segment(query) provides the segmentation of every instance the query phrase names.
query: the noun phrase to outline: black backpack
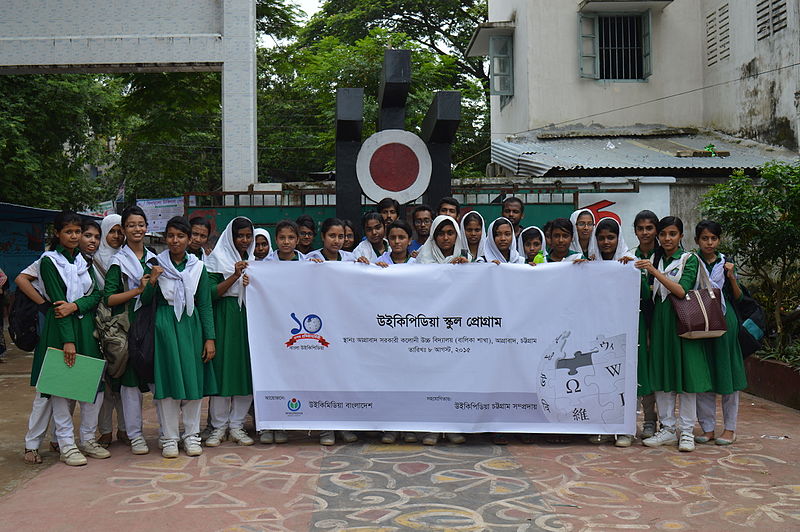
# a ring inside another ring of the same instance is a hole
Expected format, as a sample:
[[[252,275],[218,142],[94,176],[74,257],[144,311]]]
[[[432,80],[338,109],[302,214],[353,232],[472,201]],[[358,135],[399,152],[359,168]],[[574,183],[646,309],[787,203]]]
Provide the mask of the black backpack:
[[[13,304],[12,304],[9,316],[9,335],[16,346],[23,351],[32,352],[36,347],[39,341],[39,313],[42,309],[26,295],[20,290],[16,290]]]
[[[154,350],[155,322],[157,307],[157,298],[155,293],[152,302],[146,305],[142,305],[137,312],[135,318],[128,331],[128,362],[133,368],[141,383],[154,383]],[[148,262],[151,266],[157,264],[156,259],[152,258]],[[129,304],[133,304],[132,300]]]
[[[744,286],[740,285],[742,292],[742,297],[740,301],[734,303],[738,316],[740,324],[739,331],[739,341],[744,359],[757,351],[761,348],[767,327],[766,322],[766,316],[762,308]]]

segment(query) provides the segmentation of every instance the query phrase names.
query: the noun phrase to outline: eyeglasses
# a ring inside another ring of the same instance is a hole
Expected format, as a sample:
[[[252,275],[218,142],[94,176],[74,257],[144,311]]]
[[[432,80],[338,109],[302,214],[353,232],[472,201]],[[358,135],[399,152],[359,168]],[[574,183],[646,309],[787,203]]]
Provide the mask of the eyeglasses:
[[[594,223],[590,222],[577,222],[576,225],[576,227],[580,228],[593,227],[594,225]]]
[[[300,232],[299,235],[301,237],[313,237],[314,235],[314,233],[310,232]]]
[[[431,225],[432,223],[432,219],[428,218],[424,219],[417,219],[413,222],[415,226]]]

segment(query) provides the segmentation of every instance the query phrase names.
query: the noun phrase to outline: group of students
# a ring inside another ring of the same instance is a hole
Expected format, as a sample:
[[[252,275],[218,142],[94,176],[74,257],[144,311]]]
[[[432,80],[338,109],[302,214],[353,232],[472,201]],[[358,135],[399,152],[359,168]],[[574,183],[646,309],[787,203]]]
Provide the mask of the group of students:
[[[644,409],[643,444],[649,446],[679,443],[680,451],[693,451],[695,442],[734,443],[739,391],[747,386],[736,332],[738,328],[733,302],[742,296],[732,263],[717,251],[723,229],[713,221],[702,221],[695,230],[696,253],[683,250],[683,223],[676,217],[659,218],[650,211],[639,212],[633,223],[638,245],[628,250],[618,221],[609,217],[596,221],[590,210],[580,210],[539,227],[522,227],[524,203],[514,196],[503,201],[502,215],[485,227],[484,218],[474,210],[460,217],[460,204],[453,198],[442,198],[435,211],[427,205],[416,206],[411,213],[412,227],[399,217],[400,205],[388,198],[361,219],[364,240],[357,241],[355,227],[348,221],[330,217],[321,224],[321,249],[312,249],[317,224],[308,215],[276,224],[274,246],[269,233],[242,216],[231,220],[209,252],[210,223],[204,218],[173,217],[165,226],[166,250],[156,255],[144,245],[148,218],[136,205],[96,223],[66,210],[55,217],[55,239],[44,255],[16,278],[17,287],[41,307],[40,341],[35,351],[30,383],[35,386],[47,348],[63,349],[65,362],[72,367],[76,354],[103,358],[95,333],[95,308],[102,303],[115,315],[126,312],[132,324],[144,306],[155,305],[153,382],[145,382],[130,363],[120,378],[102,381],[93,403],[80,403],[79,445],[75,443],[73,421],[74,401],[36,393],[25,439],[25,462],[40,463],[39,448],[51,423],[55,431],[50,443],[67,465],[86,465],[86,457],[107,458],[112,437],[112,414],[117,411],[118,439],[128,442],[134,455],[150,452],[142,432],[142,393],[152,393],[160,424],[159,446],[164,457],[176,458],[181,446],[189,457],[202,454],[202,445],[217,446],[227,438],[243,446],[255,443],[244,429],[245,417],[252,412],[253,396],[246,313],[247,266],[249,261],[354,261],[386,267],[402,263],[432,264],[482,262],[530,264],[616,260],[641,269],[638,387]],[[725,293],[728,333],[714,340],[687,340],[676,336],[676,317],[667,297],[670,293],[680,298],[697,285],[699,268],[706,268],[712,283]],[[289,434],[282,430],[261,430],[258,436],[262,443],[286,443]],[[725,431],[715,439],[716,394],[722,394]],[[202,398],[210,397],[206,428],[200,432]],[[321,431],[320,444],[334,445],[335,431]],[[428,432],[421,437],[424,444],[435,445],[441,434]],[[616,435],[616,446],[630,446],[634,435]],[[382,442],[393,444],[401,435],[397,432],[383,432]],[[464,434],[449,433],[444,436],[452,443],[464,443]],[[346,443],[359,438],[354,432],[339,432]],[[492,437],[497,444],[508,443],[508,435],[499,433]],[[402,433],[405,442],[418,442],[417,433]],[[702,434],[692,435],[699,416]],[[678,420],[675,415],[676,398],[681,399]]]

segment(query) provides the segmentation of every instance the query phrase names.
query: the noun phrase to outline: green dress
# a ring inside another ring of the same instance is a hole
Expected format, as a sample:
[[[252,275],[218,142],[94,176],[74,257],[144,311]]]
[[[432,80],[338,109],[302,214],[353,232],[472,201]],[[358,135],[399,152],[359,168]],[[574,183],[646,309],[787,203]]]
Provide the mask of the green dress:
[[[113,295],[128,291],[127,283],[124,279],[119,265],[115,264],[109,267],[106,275],[104,292],[103,296],[105,305],[108,305],[109,297]],[[149,390],[147,383],[141,383],[132,366],[129,364],[121,377],[117,379],[113,379],[112,388],[117,392],[120,386],[133,387],[139,387],[141,391],[148,392]],[[137,313],[134,309],[135,303],[135,298],[125,304],[112,307],[112,315],[117,315],[127,309],[129,317],[129,324],[133,324]],[[150,266],[145,263],[146,252],[140,260],[144,271],[143,275],[149,274],[151,270]],[[154,289],[149,283],[145,288],[145,293]]]
[[[727,281],[723,288],[722,293],[726,303],[726,317],[727,332],[720,337],[705,340],[705,350],[711,374],[712,386],[710,390],[718,394],[728,394],[747,388],[747,382],[742,353],[738,338],[739,320],[733,303],[734,299],[732,289]],[[720,262],[720,256],[711,264],[703,262],[710,273],[716,263]]]
[[[639,311],[638,348],[638,359],[637,376],[638,380],[637,395],[644,396],[652,394],[653,390],[650,381],[650,367],[651,363],[649,343],[649,329],[644,312]],[[652,299],[652,292],[651,287],[648,281],[648,275],[646,270],[641,270],[640,302]],[[649,259],[654,255],[653,250],[649,253],[642,253],[637,246],[634,250],[634,254],[638,260],[645,259]]]
[[[711,390],[711,378],[703,341],[680,338],[677,334],[677,319],[669,299],[662,300],[658,293],[655,298],[651,336],[651,351],[650,382],[653,391],[688,393],[705,392]],[[698,271],[699,262],[697,256],[693,255],[686,262],[679,283],[686,291],[693,289]],[[684,250],[679,249],[672,256],[663,258],[665,266],[680,258]]]
[[[94,284],[94,273],[91,267],[89,271],[94,285],[91,292],[75,301],[79,310],[64,318],[56,318],[54,307],[50,307],[45,315],[45,320],[38,344],[34,352],[30,382],[31,386],[36,386],[47,349],[51,347],[61,350],[65,343],[74,343],[78,354],[100,359],[103,358],[97,341],[94,336],[94,311],[100,301],[101,293]],[[66,286],[55,265],[49,257],[42,257],[40,265],[40,278],[51,301],[66,301]],[[77,248],[71,253],[59,244],[55,249],[72,264],[79,253]],[[105,385],[101,381],[101,387]]]
[[[163,296],[159,287],[151,291],[145,291],[142,295],[142,304],[147,305],[156,297],[154,374],[155,382],[155,399],[171,398],[178,400],[195,400],[218,393],[212,364],[203,362],[202,357],[205,340],[215,339],[215,333],[209,279],[204,266],[195,295],[195,308],[191,317],[184,311],[179,322],[175,315],[174,309]],[[174,266],[179,271],[184,271],[188,259],[184,257],[182,261]]]
[[[217,284],[224,282],[224,275],[220,273],[209,273],[214,310],[214,322],[216,333],[216,355],[212,362],[217,380],[218,390],[218,395],[226,397],[252,395],[252,378],[247,329],[247,315],[245,305],[239,306],[237,296],[217,296]]]

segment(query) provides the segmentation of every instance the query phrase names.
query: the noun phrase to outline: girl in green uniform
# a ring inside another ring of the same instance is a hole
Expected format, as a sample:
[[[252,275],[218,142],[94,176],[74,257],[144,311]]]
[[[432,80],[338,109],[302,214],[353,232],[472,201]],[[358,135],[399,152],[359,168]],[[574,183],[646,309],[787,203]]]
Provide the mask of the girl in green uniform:
[[[215,447],[225,440],[228,430],[231,440],[241,445],[253,445],[254,441],[243,428],[245,418],[253,400],[252,381],[245,300],[245,290],[249,280],[245,272],[249,261],[254,260],[255,239],[252,221],[243,217],[237,217],[230,222],[221,235],[214,249],[205,261],[211,283],[215,326],[217,355],[212,362],[217,381],[218,395],[209,398],[209,409],[213,430],[205,442],[206,446]]]
[[[144,238],[147,228],[147,219],[143,210],[136,205],[122,211],[121,223],[126,242],[112,258],[105,280],[104,296],[106,304],[113,309],[114,314],[127,311],[131,325],[135,320],[137,311],[142,305],[141,297],[148,287],[152,291],[155,280],[150,279],[150,266],[155,260],[155,255],[144,246]],[[140,455],[149,453],[149,448],[143,436],[142,405],[142,392],[149,392],[149,383],[141,382],[130,363],[118,382],[112,383],[118,387],[122,402],[126,431],[131,443],[132,454]]]
[[[679,440],[676,432],[680,431],[679,451],[692,451],[695,447],[693,429],[696,419],[696,394],[711,390],[711,377],[702,341],[680,338],[676,332],[676,316],[668,297],[669,293],[681,299],[696,286],[699,262],[697,256],[682,249],[683,223],[678,217],[669,216],[660,220],[657,227],[661,249],[657,251],[655,264],[649,260],[638,260],[635,267],[646,270],[654,278],[653,291],[654,302],[653,321],[651,331],[651,354],[650,381],[656,397],[661,428],[655,435],[643,441],[644,445],[651,447],[675,443]],[[676,421],[675,410],[677,397],[680,399],[680,414]]]
[[[739,390],[746,388],[747,384],[742,352],[738,339],[739,323],[733,302],[742,299],[742,291],[737,281],[733,263],[727,261],[725,256],[717,251],[722,233],[722,227],[716,222],[705,220],[697,224],[694,241],[698,244],[703,266],[707,268],[711,282],[716,287],[720,289],[723,295],[723,308],[725,312],[727,332],[720,337],[706,340],[706,351],[711,372],[712,391],[697,394],[697,410],[698,418],[703,434],[695,437],[697,443],[708,443],[714,440],[717,445],[729,445],[734,443],[739,401]],[[716,421],[716,394],[720,394],[724,424],[724,432],[716,439],[714,432]]]
[[[54,222],[56,237],[51,249],[43,254],[40,264],[40,277],[45,298],[54,303],[46,313],[44,326],[34,356],[31,377],[31,385],[36,386],[47,348],[63,349],[65,365],[73,367],[77,353],[96,358],[102,358],[94,333],[94,311],[100,299],[100,293],[96,290],[92,271],[78,249],[82,231],[82,219],[76,213],[65,211],[57,215]],[[77,466],[87,464],[84,454],[94,458],[108,458],[111,454],[95,441],[98,415],[103,399],[103,392],[99,390],[93,403],[81,402],[80,451],[74,441],[72,416],[69,407],[69,399],[52,395],[49,402],[42,403],[41,394],[37,392],[29,426],[36,424],[35,418],[47,420],[51,407],[60,451],[60,459],[68,465]],[[32,445],[26,439],[25,462],[42,463],[37,451],[40,440]],[[37,411],[37,401],[43,404],[45,412]]]
[[[468,250],[470,262],[474,262],[484,256],[486,243],[485,226],[485,222],[481,214],[476,211],[471,211],[464,216],[460,222],[460,234],[462,250]]]
[[[155,290],[146,290],[142,295],[143,304],[156,304],[154,340],[154,398],[160,402],[159,414],[163,440],[162,455],[166,458],[177,458],[179,438],[188,456],[202,455],[199,432],[201,405],[204,394],[216,395],[216,382],[210,362],[215,356],[215,336],[210,282],[203,262],[186,252],[191,232],[188,222],[184,217],[174,217],[167,223],[166,232],[167,249],[157,256],[157,265],[152,267],[151,278],[158,283]],[[182,416],[184,435],[179,436],[179,423]]]
[[[550,222],[550,245],[549,252],[546,258],[547,262],[572,262],[585,258],[582,253],[571,248],[574,240],[573,231],[573,225],[571,221],[565,218],[557,218]]]

